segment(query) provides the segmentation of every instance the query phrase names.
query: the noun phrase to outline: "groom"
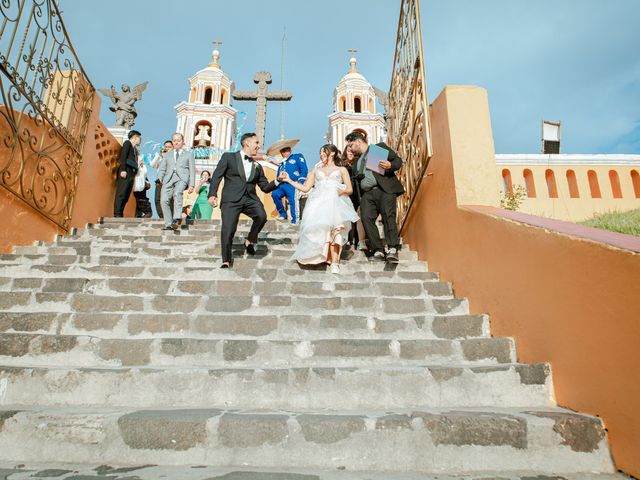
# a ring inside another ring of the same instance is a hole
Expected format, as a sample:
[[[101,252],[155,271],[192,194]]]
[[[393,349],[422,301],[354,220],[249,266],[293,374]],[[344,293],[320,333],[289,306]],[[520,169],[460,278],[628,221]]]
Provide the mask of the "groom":
[[[250,255],[255,255],[255,245],[258,240],[258,235],[268,219],[263,205],[256,193],[256,184],[265,194],[273,191],[278,185],[277,181],[268,181],[261,166],[252,158],[258,153],[260,145],[257,135],[253,133],[247,133],[241,136],[242,151],[233,153],[227,152],[222,155],[210,181],[209,192],[209,203],[215,208],[218,204],[217,194],[220,181],[224,178],[221,206],[222,225],[221,232],[222,268],[230,268],[232,257],[232,243],[237,227],[239,217],[242,212],[254,220],[245,243],[246,252]]]

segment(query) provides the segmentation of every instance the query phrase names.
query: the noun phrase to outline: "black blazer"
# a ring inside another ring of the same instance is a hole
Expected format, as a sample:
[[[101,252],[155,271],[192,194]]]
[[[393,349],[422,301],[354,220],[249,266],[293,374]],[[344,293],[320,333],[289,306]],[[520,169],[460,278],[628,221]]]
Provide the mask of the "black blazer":
[[[242,152],[231,153],[227,152],[222,155],[214,172],[210,180],[209,193],[209,197],[216,197],[220,182],[224,177],[224,185],[222,191],[222,197],[221,204],[240,201],[245,194],[255,200],[259,201],[256,191],[256,184],[265,194],[273,191],[277,186],[275,182],[269,182],[265,175],[262,167],[258,162],[254,161],[249,179],[246,179],[241,154]]]
[[[121,148],[119,160],[120,164],[119,171],[128,171],[137,172],[138,168],[137,150],[133,146],[129,140],[126,140]]]
[[[404,189],[401,183],[395,174],[395,172],[401,168],[403,164],[402,159],[389,146],[382,142],[375,145],[388,150],[388,155],[387,159],[391,164],[391,168],[382,175],[376,172],[372,172],[380,188],[387,193],[391,193],[396,195],[400,195],[404,193]],[[360,180],[364,177],[364,172],[358,172],[357,178]],[[358,188],[359,186],[359,180],[358,182]]]

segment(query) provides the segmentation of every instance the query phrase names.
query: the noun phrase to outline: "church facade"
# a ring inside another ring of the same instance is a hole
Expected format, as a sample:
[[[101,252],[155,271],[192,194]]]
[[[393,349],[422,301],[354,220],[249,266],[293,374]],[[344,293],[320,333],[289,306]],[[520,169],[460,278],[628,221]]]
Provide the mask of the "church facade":
[[[175,107],[177,115],[177,126],[176,131],[184,135],[186,146],[193,149],[196,157],[197,166],[199,170],[214,165],[222,153],[231,149],[235,138],[237,110],[231,106],[233,83],[231,79],[221,68],[219,62],[220,52],[216,49],[213,53],[211,63],[188,80],[190,88],[188,100],[181,102]]]
[[[363,132],[370,143],[378,143],[386,139],[385,123],[383,114],[376,111],[376,95],[373,87],[361,73],[356,69],[357,61],[354,56],[350,60],[350,70],[340,81],[334,91],[333,98],[333,111],[329,116],[329,130],[327,136],[328,142],[333,143],[342,151],[345,146],[345,136],[356,129]]]

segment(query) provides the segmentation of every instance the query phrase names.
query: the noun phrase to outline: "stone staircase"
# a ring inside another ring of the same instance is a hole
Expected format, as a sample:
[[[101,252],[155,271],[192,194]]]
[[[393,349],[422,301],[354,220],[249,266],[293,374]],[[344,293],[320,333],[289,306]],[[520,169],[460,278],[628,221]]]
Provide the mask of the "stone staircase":
[[[348,254],[339,277],[320,269],[302,269],[288,259],[296,243],[296,228],[271,222],[264,229],[256,257],[243,258],[242,237],[249,224],[240,223],[233,270],[219,270],[219,223],[203,222],[165,233],[157,221],[107,218],[101,223],[49,244],[15,248],[17,253],[0,256],[0,478],[149,479],[303,480],[354,479],[617,479],[600,419],[556,408],[549,366],[519,364],[512,339],[490,337],[488,317],[470,314],[467,301],[454,296],[451,288],[405,247],[398,266],[369,261],[361,252]]]

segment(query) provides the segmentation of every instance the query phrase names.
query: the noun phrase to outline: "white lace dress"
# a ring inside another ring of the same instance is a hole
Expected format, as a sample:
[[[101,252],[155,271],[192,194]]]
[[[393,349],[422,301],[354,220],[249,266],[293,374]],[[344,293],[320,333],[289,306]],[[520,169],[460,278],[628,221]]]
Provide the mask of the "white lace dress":
[[[349,197],[338,193],[345,189],[340,170],[334,170],[328,176],[321,170],[317,170],[314,187],[310,193],[307,200],[300,225],[298,247],[291,258],[302,264],[316,264],[326,262],[330,245],[337,243],[343,245],[346,241],[352,222],[356,222],[359,218]]]

